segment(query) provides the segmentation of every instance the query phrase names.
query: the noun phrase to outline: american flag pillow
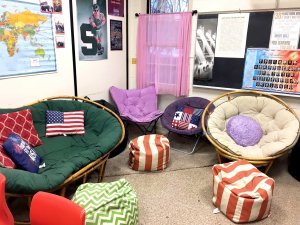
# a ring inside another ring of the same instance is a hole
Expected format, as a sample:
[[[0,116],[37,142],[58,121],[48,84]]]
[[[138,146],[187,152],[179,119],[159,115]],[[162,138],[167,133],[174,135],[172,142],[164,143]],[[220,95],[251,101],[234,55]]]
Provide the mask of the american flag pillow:
[[[46,113],[46,137],[61,135],[71,135],[78,134],[82,135],[85,133],[84,124],[84,111],[62,112],[56,111],[52,111],[48,110]]]
[[[200,109],[194,108],[187,106],[178,106],[173,119],[172,122],[171,126],[174,128],[183,130],[188,129],[194,129],[198,127],[203,109]]]

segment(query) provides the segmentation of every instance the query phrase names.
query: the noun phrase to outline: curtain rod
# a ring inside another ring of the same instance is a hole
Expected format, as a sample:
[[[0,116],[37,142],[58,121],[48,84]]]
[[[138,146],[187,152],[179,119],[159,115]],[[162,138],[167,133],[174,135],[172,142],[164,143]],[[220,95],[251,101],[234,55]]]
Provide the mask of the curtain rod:
[[[192,12],[192,16],[198,13],[198,11],[196,10],[192,10],[191,14]],[[141,13],[135,13],[135,15],[137,18],[140,14]]]
[[[219,14],[236,13],[249,13],[253,12],[253,13],[257,12],[261,12],[278,11],[282,11],[287,10],[285,11],[294,10],[300,10],[300,8],[299,7],[295,7],[293,8],[277,8],[259,9],[243,9],[223,11],[217,11],[201,12],[200,10],[199,14],[200,16],[202,15],[215,14]]]

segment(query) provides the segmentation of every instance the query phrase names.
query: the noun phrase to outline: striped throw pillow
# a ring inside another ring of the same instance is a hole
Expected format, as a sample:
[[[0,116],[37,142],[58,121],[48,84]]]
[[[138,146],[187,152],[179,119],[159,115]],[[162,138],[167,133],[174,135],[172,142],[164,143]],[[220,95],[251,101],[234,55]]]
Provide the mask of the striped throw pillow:
[[[85,133],[84,124],[84,112],[83,110],[79,111],[67,112],[52,111],[48,110],[46,113],[46,137],[48,137],[62,135],[66,136],[67,135],[72,135],[77,134],[82,135]]]

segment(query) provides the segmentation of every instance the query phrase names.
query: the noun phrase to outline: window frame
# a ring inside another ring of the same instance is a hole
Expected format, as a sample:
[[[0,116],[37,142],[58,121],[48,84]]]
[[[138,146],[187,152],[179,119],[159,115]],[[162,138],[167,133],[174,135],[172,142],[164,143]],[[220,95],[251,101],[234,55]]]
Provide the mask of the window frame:
[[[147,0],[147,13],[150,14],[148,13],[152,14],[154,12],[151,12],[151,2],[155,0]],[[189,1],[187,0],[177,0],[180,1],[186,1],[187,3],[187,10],[185,11],[181,11],[171,12],[169,13],[183,12],[187,12],[189,9]],[[165,12],[160,12],[163,13],[167,13]]]

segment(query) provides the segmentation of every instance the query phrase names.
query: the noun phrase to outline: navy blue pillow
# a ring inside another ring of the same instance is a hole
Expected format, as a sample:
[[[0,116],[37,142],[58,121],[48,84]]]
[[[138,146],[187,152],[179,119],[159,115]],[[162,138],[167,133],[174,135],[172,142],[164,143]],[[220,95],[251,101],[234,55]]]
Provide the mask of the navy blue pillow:
[[[33,173],[38,173],[39,167],[43,160],[42,159],[30,145],[26,142],[18,135],[14,133],[11,133],[8,137],[3,146],[6,152],[15,163],[20,168]]]

